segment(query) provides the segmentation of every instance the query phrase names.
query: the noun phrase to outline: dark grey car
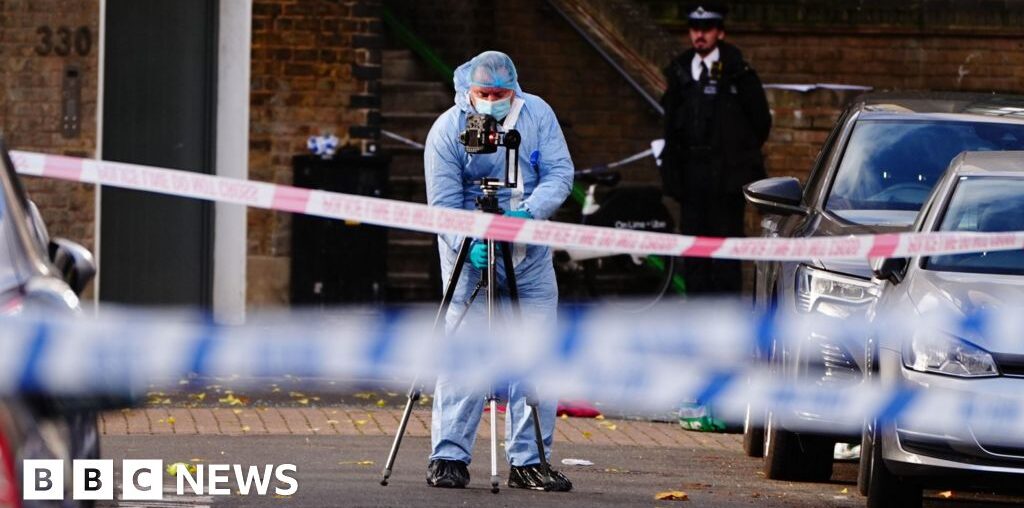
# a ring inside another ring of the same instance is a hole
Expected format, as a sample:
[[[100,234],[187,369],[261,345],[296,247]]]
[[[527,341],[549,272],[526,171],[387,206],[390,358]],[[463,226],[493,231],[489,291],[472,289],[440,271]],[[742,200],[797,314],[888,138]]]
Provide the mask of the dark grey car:
[[[78,294],[92,278],[95,272],[91,254],[84,248],[67,240],[50,238],[36,208],[27,198],[1,139],[0,141],[0,316],[12,316],[24,313],[73,314],[80,312]],[[22,394],[0,396],[0,505],[31,506],[61,504],[54,501],[21,501],[21,464],[24,459],[61,459],[65,461],[65,478],[71,478],[71,460],[99,458],[99,439],[96,420],[96,411],[124,403],[107,399],[92,399],[55,397],[33,391],[31,376],[27,376]],[[66,482],[66,504],[71,504],[70,482]]]
[[[751,184],[744,190],[747,200],[768,216],[762,223],[764,236],[793,237],[832,236],[906,231],[912,226],[919,210],[954,157],[964,151],[1024,150],[1024,96],[944,93],[885,93],[862,96],[844,111],[819,154],[806,185],[793,178],[772,178]],[[873,280],[867,262],[838,262],[813,259],[802,262],[758,262],[756,270],[755,307],[788,316],[813,315],[836,320],[860,319],[879,295],[880,284]],[[834,443],[858,441],[860,437],[860,422],[831,421],[810,409],[779,414],[769,410],[764,414],[748,414],[745,429],[745,449],[750,456],[764,456],[766,477],[773,479],[824,481],[831,476]],[[854,333],[839,337],[813,332],[804,337],[773,337],[770,348],[757,354],[770,365],[774,376],[797,383],[812,383],[840,390],[857,388],[862,381],[864,338]]]
[[[917,397],[941,397],[941,411],[866,422],[863,431],[861,465],[858,486],[868,497],[868,507],[921,506],[921,487],[1019,489],[1024,476],[1024,429],[1017,418],[1002,422],[996,417],[1020,402],[1024,387],[1024,343],[1020,339],[1020,328],[997,326],[997,319],[1011,321],[1024,310],[1024,249],[886,260],[875,264],[875,274],[884,286],[877,305],[877,320],[890,315],[927,324],[910,332],[893,325],[876,327],[878,336],[870,339],[865,350],[865,374],[869,382],[893,389],[910,388],[920,392]],[[968,152],[956,158],[924,207],[914,231],[1003,232],[1024,231],[1024,152]],[[962,321],[986,316],[991,326],[964,327]],[[968,415],[956,410],[964,397],[970,398],[973,410]],[[982,411],[988,397],[998,409],[995,416]]]

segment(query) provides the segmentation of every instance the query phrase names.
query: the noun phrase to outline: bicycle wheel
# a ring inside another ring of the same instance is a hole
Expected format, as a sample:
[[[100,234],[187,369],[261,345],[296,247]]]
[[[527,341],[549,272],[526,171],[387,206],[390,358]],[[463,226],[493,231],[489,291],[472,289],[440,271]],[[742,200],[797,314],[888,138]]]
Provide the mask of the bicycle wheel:
[[[640,312],[648,309],[659,302],[662,298],[671,293],[682,293],[685,289],[680,277],[673,273],[675,264],[674,258],[659,256],[637,257],[629,255],[612,255],[575,262],[562,260],[559,264],[560,293],[563,300],[578,303],[610,303],[624,310]]]

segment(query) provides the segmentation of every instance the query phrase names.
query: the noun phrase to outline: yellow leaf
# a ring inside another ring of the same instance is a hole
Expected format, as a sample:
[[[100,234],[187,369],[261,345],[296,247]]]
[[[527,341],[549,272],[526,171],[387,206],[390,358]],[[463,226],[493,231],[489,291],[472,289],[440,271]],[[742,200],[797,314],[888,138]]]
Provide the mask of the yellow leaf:
[[[366,424],[367,422],[367,420],[357,420],[354,422],[357,426],[361,426]]]
[[[846,488],[844,487],[840,492],[840,494],[848,494],[848,488]]]
[[[682,491],[666,491],[664,492],[660,492],[655,495],[655,499],[660,501],[669,500],[673,500],[684,501],[688,500],[688,494]]]
[[[340,465],[350,465],[367,466],[371,466],[376,463],[372,460],[363,460],[361,461],[345,461],[337,463]]]
[[[305,396],[303,393],[294,391],[290,391],[292,392],[289,392],[289,396],[295,398],[304,398]]]
[[[237,415],[242,413],[244,411],[240,409],[233,409],[232,412]]]
[[[605,426],[608,430],[613,431],[617,430],[617,425],[613,424]]]
[[[176,422],[176,420],[172,415],[170,418],[169,416],[166,420],[167,423],[173,426]]]
[[[183,468],[193,475],[195,475],[197,470],[196,466],[186,463],[182,462],[178,462],[168,465],[166,468],[166,472],[171,476],[176,476],[179,468]]]
[[[252,428],[248,425],[243,425],[241,428],[242,432],[249,432],[251,429]]]
[[[606,417],[602,414],[600,414],[595,417],[596,420],[604,420],[605,418]]]
[[[371,399],[374,395],[373,393],[364,392],[360,392],[353,395],[357,398],[367,400]]]
[[[335,425],[339,423],[339,421],[337,420],[333,420],[333,419],[331,420],[327,420],[327,423],[331,425]]]
[[[939,496],[943,498],[948,499],[953,497],[953,492],[951,491],[943,491],[938,494]]]
[[[230,393],[226,395],[228,396],[219,399],[220,403],[229,405],[230,406],[237,406],[244,405],[244,401]]]
[[[592,435],[592,433],[588,431],[582,431],[582,434],[585,438],[590,439]]]
[[[204,459],[200,458],[192,458],[191,457],[190,462],[203,462]]]
[[[387,403],[385,400],[381,399],[377,401],[376,405],[379,407],[384,407],[388,404]]]
[[[296,402],[303,405],[308,405],[309,403],[309,399],[307,398],[299,398],[301,399],[296,399]]]

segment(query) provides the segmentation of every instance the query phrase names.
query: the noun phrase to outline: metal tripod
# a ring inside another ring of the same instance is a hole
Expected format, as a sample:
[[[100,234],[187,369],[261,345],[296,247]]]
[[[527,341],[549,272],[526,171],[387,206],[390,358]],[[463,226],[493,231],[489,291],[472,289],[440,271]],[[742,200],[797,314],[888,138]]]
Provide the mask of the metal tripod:
[[[497,308],[497,291],[496,264],[499,251],[503,263],[513,315],[516,320],[521,319],[518,294],[512,257],[512,243],[487,239],[487,266],[453,329],[459,328],[481,288],[486,289],[487,315],[489,332],[493,332]],[[414,405],[421,399],[423,389],[418,379],[410,387],[407,402],[383,471],[381,485],[387,486]],[[458,253],[453,271],[446,285],[442,301],[435,318],[433,329],[434,334],[438,333],[453,299],[462,268],[469,254],[473,240],[467,237],[463,241]],[[491,493],[499,493],[499,478],[497,472],[497,398],[492,386],[486,397],[490,412]],[[538,411],[538,401],[535,395],[527,397],[527,405],[530,409],[541,465],[546,477],[546,487],[554,483],[545,452]],[[495,179],[484,178],[480,185],[484,195],[477,198],[477,208],[485,213],[502,214],[497,195],[498,190],[505,187]]]

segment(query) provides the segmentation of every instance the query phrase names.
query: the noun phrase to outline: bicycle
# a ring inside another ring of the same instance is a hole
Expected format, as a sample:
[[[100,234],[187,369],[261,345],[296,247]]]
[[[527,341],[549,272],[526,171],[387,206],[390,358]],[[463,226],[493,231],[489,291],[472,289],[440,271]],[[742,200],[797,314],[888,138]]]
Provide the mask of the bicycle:
[[[678,294],[685,294],[685,281],[675,272],[675,257],[659,256],[643,256],[579,250],[556,250],[554,254],[556,273],[562,299],[569,302],[610,302],[624,310],[642,312],[656,305],[671,289]],[[575,179],[588,184],[585,193],[574,187],[574,196],[582,204],[580,224],[666,233],[672,233],[674,226],[670,213],[662,202],[660,188],[652,185],[632,185],[618,187],[622,175],[606,166],[575,172]],[[599,187],[610,188],[599,204],[595,196]]]

